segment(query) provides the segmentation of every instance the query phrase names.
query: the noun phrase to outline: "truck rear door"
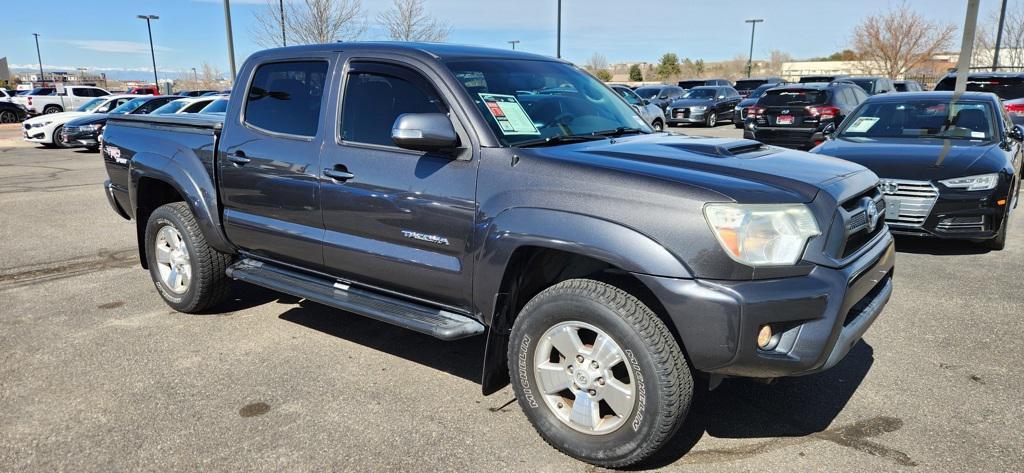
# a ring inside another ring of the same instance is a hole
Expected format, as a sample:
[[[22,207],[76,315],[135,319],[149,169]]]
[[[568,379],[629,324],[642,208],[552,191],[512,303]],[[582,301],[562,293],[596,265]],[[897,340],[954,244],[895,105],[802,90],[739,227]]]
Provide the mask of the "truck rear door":
[[[258,256],[313,269],[321,269],[323,228],[320,204],[319,157],[324,136],[333,136],[332,130],[326,130],[322,123],[327,96],[325,92],[334,59],[333,53],[305,55],[303,59],[269,59],[248,67],[238,77],[246,83],[245,91],[229,107],[217,159],[220,175],[220,187],[226,236],[236,245]]]
[[[455,308],[470,308],[472,267],[470,248],[476,212],[475,192],[477,165],[470,136],[460,117],[457,103],[438,75],[425,66],[403,58],[404,65],[384,61],[352,59],[348,64],[340,108],[337,135],[325,143],[322,164],[321,191],[326,232],[324,250],[326,270],[337,277]],[[396,118],[402,113],[449,113],[464,148],[461,155],[419,152],[396,147],[391,138],[391,130]]]

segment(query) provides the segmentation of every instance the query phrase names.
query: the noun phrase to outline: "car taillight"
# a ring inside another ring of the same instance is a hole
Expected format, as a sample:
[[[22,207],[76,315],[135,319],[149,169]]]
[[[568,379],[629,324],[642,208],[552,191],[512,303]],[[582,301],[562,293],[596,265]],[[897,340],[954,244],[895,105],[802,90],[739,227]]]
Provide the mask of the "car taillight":
[[[837,107],[831,106],[809,106],[805,108],[808,114],[812,116],[817,117],[821,120],[832,119],[840,113],[840,111]]]
[[[1004,104],[1006,111],[1011,114],[1018,115],[1024,115],[1024,103],[1015,103],[1013,104]]]
[[[765,112],[765,108],[756,106],[752,106],[745,109],[747,118],[754,118],[762,116]]]

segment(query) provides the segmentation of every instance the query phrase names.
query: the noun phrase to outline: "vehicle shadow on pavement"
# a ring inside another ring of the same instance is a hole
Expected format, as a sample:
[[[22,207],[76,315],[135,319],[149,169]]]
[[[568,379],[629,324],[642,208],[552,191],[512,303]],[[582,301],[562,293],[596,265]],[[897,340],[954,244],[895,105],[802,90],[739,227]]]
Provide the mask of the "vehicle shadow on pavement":
[[[838,365],[822,373],[801,377],[783,378],[770,385],[743,379],[726,379],[715,391],[707,392],[706,383],[698,383],[689,415],[677,434],[653,458],[636,467],[640,469],[662,468],[686,456],[706,433],[710,437],[737,439],[742,438],[801,437],[825,431],[845,406],[861,383],[873,364],[873,348],[861,340]]]
[[[294,323],[416,363],[433,368],[476,383],[480,382],[486,337],[479,336],[448,342],[372,319],[308,301],[303,299],[297,306],[279,315],[280,319]]]
[[[963,255],[984,254],[992,251],[982,243],[959,240],[947,240],[935,238],[928,238],[904,235],[894,236],[896,252],[919,254],[938,255],[942,256],[951,255]]]

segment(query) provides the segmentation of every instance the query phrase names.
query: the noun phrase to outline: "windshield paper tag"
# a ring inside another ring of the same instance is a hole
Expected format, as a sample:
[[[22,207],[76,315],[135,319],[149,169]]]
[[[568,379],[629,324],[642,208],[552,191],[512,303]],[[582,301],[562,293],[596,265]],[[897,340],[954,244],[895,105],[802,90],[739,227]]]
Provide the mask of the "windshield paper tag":
[[[485,93],[478,94],[497,123],[504,135],[540,135],[532,120],[515,97],[511,95],[505,95]]]
[[[861,117],[856,120],[847,128],[846,132],[859,133],[863,133],[869,130],[879,121],[879,117]]]

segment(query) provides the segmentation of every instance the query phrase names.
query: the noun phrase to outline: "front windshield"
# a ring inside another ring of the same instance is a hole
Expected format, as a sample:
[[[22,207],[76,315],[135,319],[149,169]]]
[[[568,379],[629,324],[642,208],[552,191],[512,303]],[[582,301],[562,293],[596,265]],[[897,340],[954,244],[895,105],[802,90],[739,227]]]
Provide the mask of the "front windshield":
[[[179,100],[174,100],[164,105],[159,107],[152,112],[152,114],[174,114],[183,108],[186,104],[184,100],[178,99]]]
[[[200,113],[222,113],[226,111],[228,100],[216,100],[201,110]]]
[[[637,130],[644,133],[651,131],[645,121],[614,92],[592,76],[583,72],[574,66],[558,62],[522,60],[488,60],[484,61],[454,61],[446,64],[473,100],[477,107],[500,141],[507,146],[516,146],[544,139],[601,135],[619,130]]]
[[[110,112],[110,114],[129,114],[131,113],[144,104],[150,99],[146,97],[141,98],[133,99],[119,106]]]
[[[948,100],[932,99],[922,99],[902,102],[891,101],[869,102],[863,105],[843,122],[843,126],[838,132],[838,137],[849,138],[932,138],[978,140],[991,140],[995,136],[993,114],[990,103],[975,101],[959,101],[952,103]]]
[[[638,95],[643,98],[648,99],[656,98],[662,89],[659,87],[640,87],[633,91]]]
[[[706,99],[715,97],[716,91],[714,88],[694,88],[686,92],[681,98],[688,99]]]
[[[81,112],[90,112],[97,108],[101,104],[107,101],[107,98],[97,98],[90,100],[79,107],[76,111]]]

